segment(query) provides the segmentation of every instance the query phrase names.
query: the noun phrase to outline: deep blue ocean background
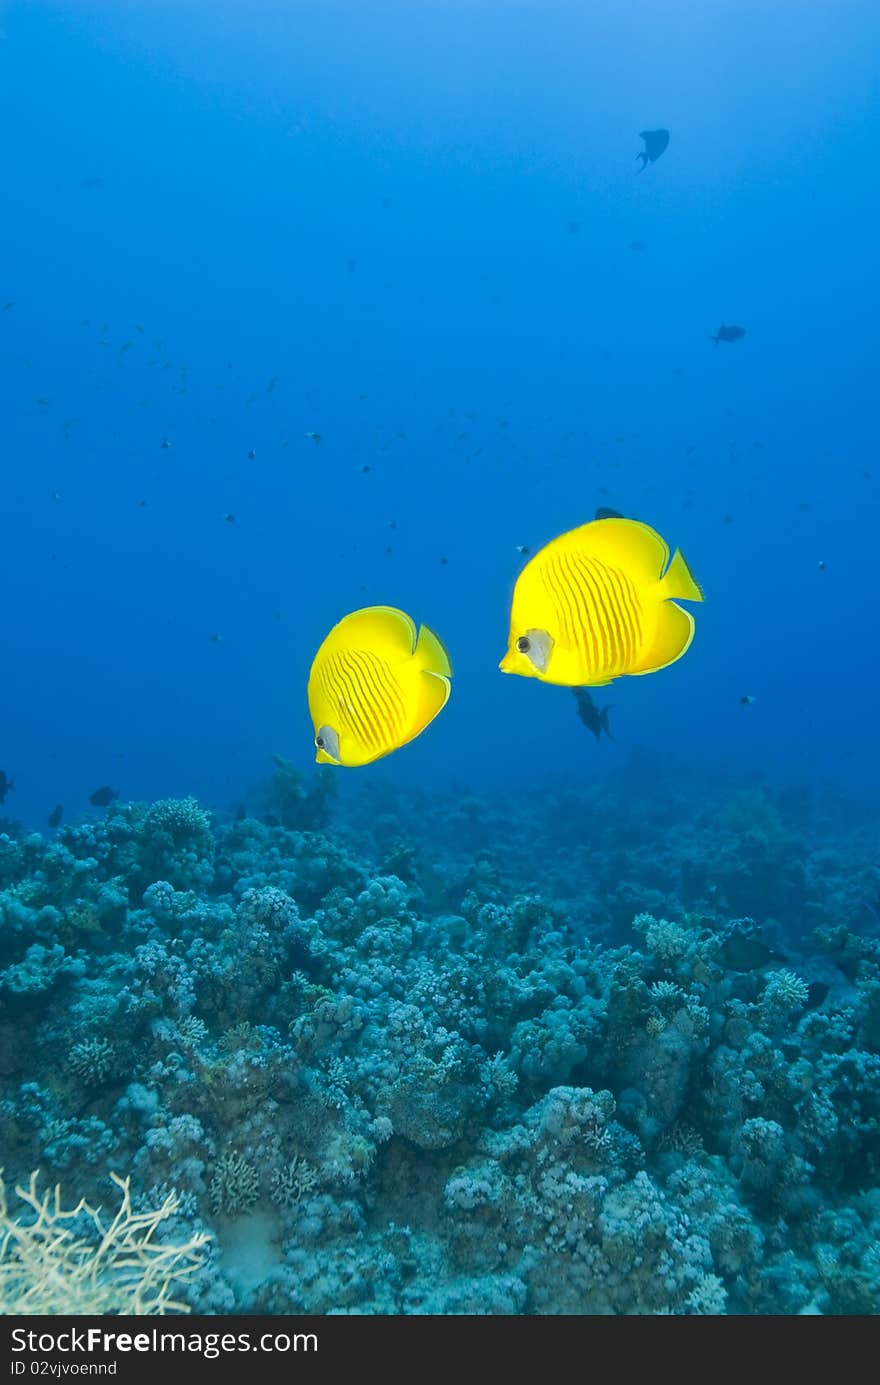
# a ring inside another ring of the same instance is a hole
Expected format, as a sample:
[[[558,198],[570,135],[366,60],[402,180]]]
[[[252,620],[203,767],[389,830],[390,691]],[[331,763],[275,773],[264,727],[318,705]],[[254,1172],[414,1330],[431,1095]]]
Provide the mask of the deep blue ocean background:
[[[301,3],[82,3],[5,5],[0,75],[6,208],[0,226],[2,407],[4,613],[1,767],[16,778],[15,815],[38,824],[57,801],[72,816],[104,782],[131,799],[192,792],[217,807],[245,797],[277,751],[305,770],[314,757],[304,689],[313,652],[334,620],[365,602],[398,604],[439,631],[455,662],[453,698],[427,736],[365,774],[423,785],[461,781],[525,788],[561,766],[591,778],[638,746],[871,790],[879,768],[872,592],[877,519],[876,274],[879,13],[870,3],[810,3],[792,17],[769,4]],[[616,743],[596,746],[576,720],[568,692],[499,675],[518,554],[591,517],[600,503],[643,517],[683,550],[707,593],[691,652],[661,676],[616,683],[609,696]],[[639,129],[669,127],[667,154],[638,176]],[[721,321],[748,328],[741,343],[712,346]]]
[[[880,6],[848,0],[777,5],[765,0],[412,0],[14,0],[0,6],[0,327],[3,602],[0,695],[0,1313],[864,1315],[880,1306],[880,844],[876,581],[880,426],[877,410]],[[683,552],[705,594],[692,647],[673,667],[598,690],[614,739],[592,737],[569,690],[501,674],[511,595],[524,558],[601,507],[643,519]],[[305,687],[314,654],[335,621],[373,603],[398,606],[439,633],[453,660],[452,699],[422,737],[366,770],[317,769]],[[89,1277],[69,1270],[94,1254],[100,1216],[118,1201],[144,1241]],[[669,149],[640,174],[641,130],[669,129]],[[76,1218],[39,1242],[51,1186]],[[712,343],[722,323],[746,329],[740,340]]]

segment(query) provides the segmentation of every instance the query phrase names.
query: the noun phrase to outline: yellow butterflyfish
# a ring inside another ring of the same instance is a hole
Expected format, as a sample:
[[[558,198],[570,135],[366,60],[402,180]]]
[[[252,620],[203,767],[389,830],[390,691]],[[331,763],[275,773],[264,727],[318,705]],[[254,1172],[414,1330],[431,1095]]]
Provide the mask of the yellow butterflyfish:
[[[703,595],[679,549],[670,560],[669,549],[662,537],[645,523],[620,517],[596,519],[551,541],[530,560],[517,580],[513,594],[508,650],[499,667],[504,671],[564,686],[601,686],[622,675],[642,675],[660,670],[681,658],[693,641],[694,617],[676,601],[703,601]]]
[[[405,745],[421,733],[446,705],[450,692],[451,662],[439,638],[424,624],[418,631],[412,619],[400,609],[379,605],[352,612],[335,625],[321,645],[312,664],[308,686],[308,703],[315,731],[316,762],[358,767],[372,762]]]

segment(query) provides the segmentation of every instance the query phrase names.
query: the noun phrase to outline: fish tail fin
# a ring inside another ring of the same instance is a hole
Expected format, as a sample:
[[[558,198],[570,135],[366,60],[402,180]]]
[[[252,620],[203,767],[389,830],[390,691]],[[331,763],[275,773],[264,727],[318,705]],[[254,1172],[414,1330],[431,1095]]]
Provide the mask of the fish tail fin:
[[[702,590],[694,578],[680,549],[676,549],[665,573],[661,580],[661,596],[663,600],[677,599],[702,602],[704,598]]]
[[[426,671],[448,679],[452,674],[452,665],[448,654],[439,637],[425,624],[420,627],[415,653],[421,666]]]

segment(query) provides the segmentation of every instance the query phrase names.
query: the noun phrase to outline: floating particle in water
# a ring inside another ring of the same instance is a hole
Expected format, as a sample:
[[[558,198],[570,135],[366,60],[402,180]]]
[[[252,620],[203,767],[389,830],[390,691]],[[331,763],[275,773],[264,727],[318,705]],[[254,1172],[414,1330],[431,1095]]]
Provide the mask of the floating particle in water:
[[[530,547],[527,545],[517,544],[519,545],[515,545],[515,549],[520,555],[524,556],[528,556],[530,553]]]
[[[818,570],[821,572],[825,572],[827,569],[827,565],[824,560],[820,559],[818,562]]]

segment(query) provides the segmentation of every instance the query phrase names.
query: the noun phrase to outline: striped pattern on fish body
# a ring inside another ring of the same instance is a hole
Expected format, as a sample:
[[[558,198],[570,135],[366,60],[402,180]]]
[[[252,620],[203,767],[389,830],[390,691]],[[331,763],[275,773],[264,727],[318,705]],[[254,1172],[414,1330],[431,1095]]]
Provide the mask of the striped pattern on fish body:
[[[378,756],[389,753],[405,741],[408,722],[406,693],[390,662],[368,649],[340,649],[330,655],[318,669],[315,675],[322,693],[335,713],[334,724],[338,727],[340,735],[352,736]]]
[[[366,765],[398,749],[420,734],[446,703],[450,690],[451,665],[442,643],[425,625],[418,630],[408,615],[392,607],[368,607],[345,616],[327,635],[313,661],[308,687],[309,707],[315,730],[316,760],[320,763],[351,766]]]
[[[554,539],[532,558],[517,580],[512,601],[509,645],[501,670],[568,686],[600,686],[619,676],[645,674],[667,666],[685,653],[694,635],[694,618],[672,598],[701,602],[702,594],[679,551],[671,559],[664,539],[646,524],[622,518],[601,518]]]

